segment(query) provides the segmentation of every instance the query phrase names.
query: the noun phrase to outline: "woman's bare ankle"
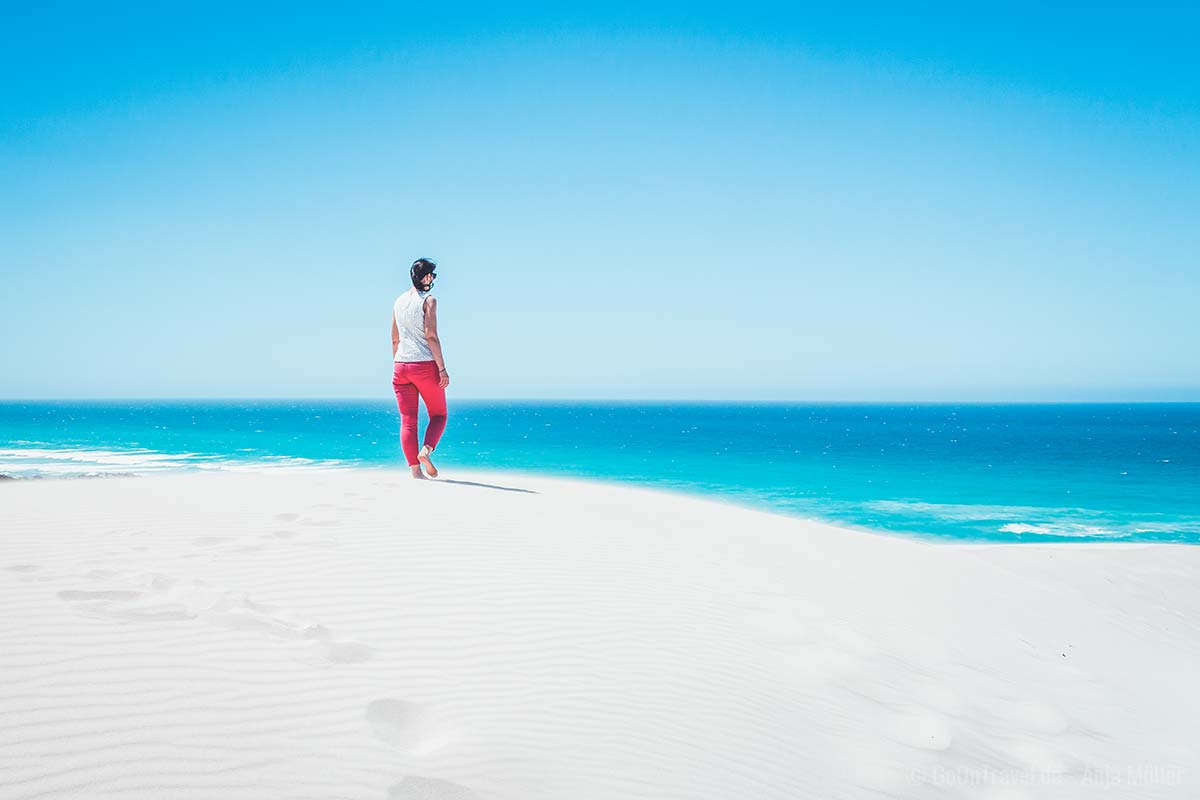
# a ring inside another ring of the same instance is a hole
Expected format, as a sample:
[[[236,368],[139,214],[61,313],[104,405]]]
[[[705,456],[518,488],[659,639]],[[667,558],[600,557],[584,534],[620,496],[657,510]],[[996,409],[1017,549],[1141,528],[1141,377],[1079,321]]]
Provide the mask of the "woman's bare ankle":
[[[420,451],[418,457],[420,464],[424,467],[427,472],[429,477],[436,478],[439,474],[438,468],[434,465],[431,459],[433,448],[428,445],[424,445]]]

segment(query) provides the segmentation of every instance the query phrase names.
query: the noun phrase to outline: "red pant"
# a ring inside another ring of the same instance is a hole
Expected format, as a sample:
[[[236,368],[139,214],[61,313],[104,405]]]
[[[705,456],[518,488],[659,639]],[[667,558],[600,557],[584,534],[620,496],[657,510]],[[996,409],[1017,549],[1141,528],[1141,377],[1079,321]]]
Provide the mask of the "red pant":
[[[444,431],[447,420],[447,408],[444,388],[439,385],[439,371],[434,360],[416,362],[394,362],[393,384],[401,417],[401,445],[409,466],[418,465],[418,396],[424,400],[429,419],[424,441],[431,449],[436,447]]]

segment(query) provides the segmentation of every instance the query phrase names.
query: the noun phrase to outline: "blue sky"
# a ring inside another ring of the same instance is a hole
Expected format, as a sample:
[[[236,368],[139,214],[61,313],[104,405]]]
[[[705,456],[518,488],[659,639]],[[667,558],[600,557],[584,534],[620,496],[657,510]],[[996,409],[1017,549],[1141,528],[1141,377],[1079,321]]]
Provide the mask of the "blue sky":
[[[0,39],[0,365],[1,398],[208,397],[390,397],[390,306],[414,257],[435,257],[445,352],[457,397],[778,400],[1200,400],[1200,55],[1193,39],[1200,15],[1181,6],[968,9],[847,5],[837,14],[785,6],[692,4],[575,8],[458,5],[450,9],[283,4],[182,13],[149,5],[101,14],[67,5],[7,13]]]

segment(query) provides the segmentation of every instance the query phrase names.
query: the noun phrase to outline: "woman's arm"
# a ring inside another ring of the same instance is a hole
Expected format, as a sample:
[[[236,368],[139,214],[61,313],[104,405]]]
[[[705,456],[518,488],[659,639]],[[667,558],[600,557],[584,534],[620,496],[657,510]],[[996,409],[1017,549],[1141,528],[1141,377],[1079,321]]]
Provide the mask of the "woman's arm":
[[[400,336],[394,312],[393,311],[392,324],[392,331],[391,335],[392,339],[393,358],[393,362],[397,353],[400,339]]]
[[[436,307],[436,298],[430,297],[425,300],[424,307],[424,331],[427,343],[439,370],[439,385],[445,388],[449,383],[449,376],[446,370],[444,359],[437,330]]]

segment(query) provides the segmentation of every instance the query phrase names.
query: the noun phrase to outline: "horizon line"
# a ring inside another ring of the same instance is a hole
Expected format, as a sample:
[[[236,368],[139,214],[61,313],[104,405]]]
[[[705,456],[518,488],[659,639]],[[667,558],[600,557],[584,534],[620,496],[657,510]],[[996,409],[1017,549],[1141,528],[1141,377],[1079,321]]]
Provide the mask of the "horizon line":
[[[1200,394],[1194,399],[956,399],[726,399],[658,398],[554,397],[467,397],[453,398],[457,402],[486,403],[516,403],[643,404],[654,405],[677,404],[712,405],[1018,405],[1112,405],[1116,404],[1143,405],[1200,405]],[[257,396],[235,397],[189,397],[183,396],[161,397],[0,398],[0,404],[33,403],[142,402],[293,402],[297,401],[346,402],[375,402],[395,404],[391,396]]]

